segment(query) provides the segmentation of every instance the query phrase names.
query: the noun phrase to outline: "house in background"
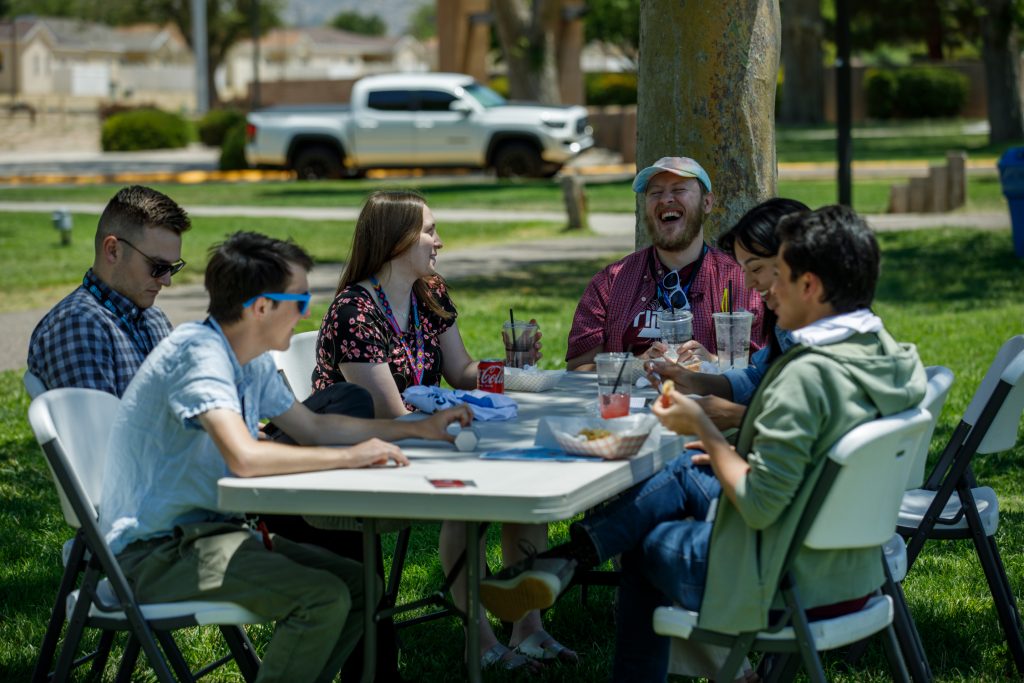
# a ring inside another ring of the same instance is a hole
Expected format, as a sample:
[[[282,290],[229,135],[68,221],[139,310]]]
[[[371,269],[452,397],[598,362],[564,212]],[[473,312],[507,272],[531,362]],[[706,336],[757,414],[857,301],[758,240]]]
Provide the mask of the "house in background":
[[[407,36],[368,36],[326,27],[274,28],[259,39],[259,56],[258,73],[262,88],[288,82],[297,84],[330,81],[351,81],[365,75],[386,72],[425,72],[433,69],[434,53],[414,38]],[[218,76],[217,86],[223,100],[248,98],[253,76],[253,40],[244,40],[232,47]]]
[[[126,27],[115,27],[68,18],[22,17],[12,22],[0,22],[0,93],[32,104],[38,108],[91,106],[101,101],[153,102],[166,108],[191,107],[194,100],[194,60],[190,49],[175,27],[144,24]]]

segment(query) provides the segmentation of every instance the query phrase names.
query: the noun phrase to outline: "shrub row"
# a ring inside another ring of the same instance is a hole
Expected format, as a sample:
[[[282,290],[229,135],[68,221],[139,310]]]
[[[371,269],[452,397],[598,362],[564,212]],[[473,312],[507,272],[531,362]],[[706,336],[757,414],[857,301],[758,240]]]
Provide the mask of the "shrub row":
[[[600,106],[611,105],[628,105],[637,103],[637,75],[633,73],[587,73],[584,78],[585,100],[588,105]],[[507,77],[499,76],[491,79],[488,85],[504,97],[509,97],[509,89]]]
[[[908,68],[892,70],[869,70],[865,77],[864,87],[868,117],[879,119],[900,118],[927,118],[950,117],[958,115],[967,100],[969,86],[967,76],[953,71],[935,68]]]
[[[127,151],[184,147],[188,143],[191,136],[191,126],[184,118],[177,114],[156,109],[136,109],[113,114],[103,122],[101,133],[101,146],[104,151]]]

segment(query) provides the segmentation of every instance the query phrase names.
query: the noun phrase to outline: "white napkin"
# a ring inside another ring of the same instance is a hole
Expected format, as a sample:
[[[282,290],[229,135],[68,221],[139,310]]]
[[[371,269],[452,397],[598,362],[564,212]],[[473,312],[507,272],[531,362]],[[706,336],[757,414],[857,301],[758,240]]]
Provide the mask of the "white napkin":
[[[403,392],[403,399],[424,413],[430,414],[436,411],[459,405],[466,404],[472,408],[475,421],[497,421],[513,419],[517,416],[517,405],[514,399],[503,394],[498,394],[475,390],[470,391],[446,389],[436,386],[414,385]]]

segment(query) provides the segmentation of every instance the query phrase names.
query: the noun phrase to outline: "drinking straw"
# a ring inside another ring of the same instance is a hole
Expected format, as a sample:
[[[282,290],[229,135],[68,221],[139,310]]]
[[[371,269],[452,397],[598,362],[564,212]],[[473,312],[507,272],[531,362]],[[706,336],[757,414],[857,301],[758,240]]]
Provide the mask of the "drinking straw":
[[[616,379],[612,389],[611,394],[613,395],[617,393],[617,389],[621,380],[623,373],[624,369],[629,361],[629,359],[623,359]]]
[[[514,331],[515,327],[513,309],[514,308],[510,307],[509,310],[510,321],[512,329],[511,331],[514,337]]]
[[[720,311],[725,313],[727,306],[728,289],[724,289],[722,295],[720,302]]]
[[[730,279],[728,283],[728,290],[727,288],[728,296],[728,311],[731,315],[733,312],[733,299],[732,280]]]

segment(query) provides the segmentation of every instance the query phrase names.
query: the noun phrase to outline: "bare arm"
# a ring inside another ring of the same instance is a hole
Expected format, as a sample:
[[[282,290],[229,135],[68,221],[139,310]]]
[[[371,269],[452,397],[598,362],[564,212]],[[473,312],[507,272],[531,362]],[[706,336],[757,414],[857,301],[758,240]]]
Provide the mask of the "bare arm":
[[[198,416],[198,421],[213,440],[231,472],[241,477],[247,477],[342,468],[355,468],[385,464],[390,460],[400,466],[409,465],[408,460],[397,446],[377,439],[372,439],[348,448],[304,447],[288,445],[272,441],[253,439],[240,414],[230,410],[217,408]],[[297,403],[293,405],[304,407]]]
[[[391,373],[390,366],[386,363],[340,363],[337,368],[344,376],[346,380],[362,387],[370,393],[373,399],[374,407],[374,415],[379,418],[392,418],[407,414],[408,411],[400,394]]]
[[[445,379],[451,386],[457,389],[476,389],[478,361],[473,360],[467,351],[456,321],[440,337],[440,346],[443,357],[443,365],[442,372]]]
[[[651,361],[644,364],[644,369],[649,380],[656,387],[660,386],[662,380],[671,378],[682,393],[698,394],[702,396],[714,395],[732,401],[732,386],[725,376],[708,373],[693,372],[680,365],[663,361]]]
[[[469,426],[472,420],[472,410],[464,405],[440,411],[422,420],[363,419],[345,415],[314,413],[301,403],[295,402],[286,412],[274,418],[275,424],[300,444],[351,444],[374,438],[393,441],[409,438],[452,441],[453,437],[445,429],[450,422],[458,422],[464,426]]]
[[[736,489],[739,484],[747,475],[750,469],[747,463],[726,440],[722,434],[696,402],[676,391],[672,391],[667,395],[671,404],[667,407],[659,400],[655,401],[651,411],[667,428],[679,434],[696,434],[707,456],[694,456],[693,460],[694,464],[710,464],[726,495],[732,503],[737,504]]]
[[[603,352],[604,348],[603,345],[598,345],[592,349],[576,357],[567,360],[566,366],[569,371],[592,371],[596,370],[595,358],[597,354]]]

